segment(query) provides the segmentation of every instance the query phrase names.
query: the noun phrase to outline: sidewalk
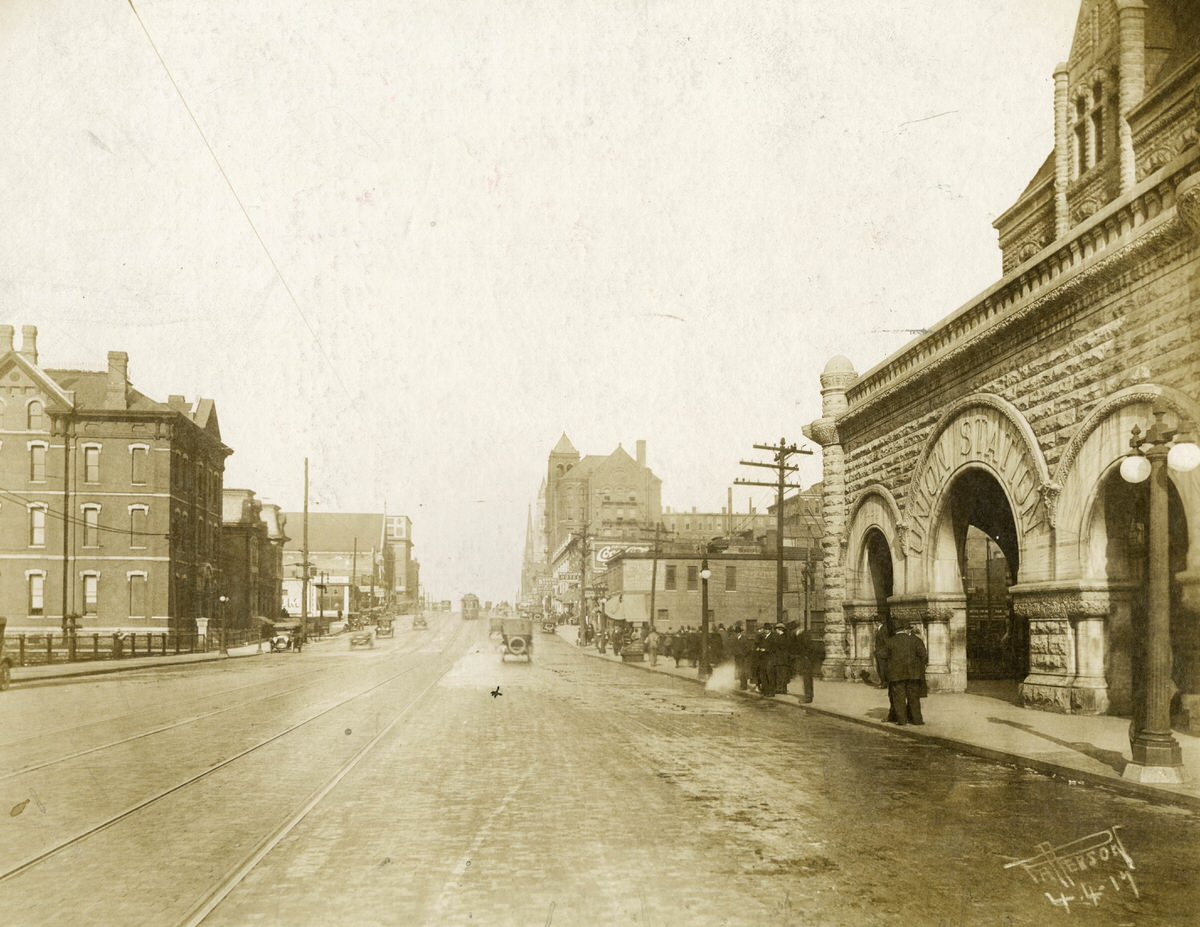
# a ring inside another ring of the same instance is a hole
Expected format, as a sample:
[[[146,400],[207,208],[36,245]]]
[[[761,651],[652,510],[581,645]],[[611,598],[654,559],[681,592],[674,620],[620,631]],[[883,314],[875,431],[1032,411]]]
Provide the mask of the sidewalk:
[[[775,700],[795,705],[803,710],[879,728],[899,736],[939,743],[955,750],[1065,778],[1074,782],[1085,782],[1159,803],[1173,804],[1200,810],[1200,738],[1176,731],[1189,781],[1181,785],[1155,785],[1127,781],[1120,776],[1130,756],[1128,719],[1109,716],[1064,715],[1024,708],[999,698],[973,694],[934,694],[923,700],[924,727],[886,725],[888,701],[886,692],[861,683],[816,680],[814,702],[802,705],[794,694],[774,696]],[[696,668],[683,666],[676,669],[672,658],[660,656],[656,669],[643,662],[626,664],[617,656],[587,647],[576,650],[594,658],[698,682]],[[560,625],[558,635],[574,647],[576,627]],[[758,693],[716,688],[710,680],[709,690],[759,699]],[[730,675],[714,672],[714,679]]]
[[[12,672],[13,685],[24,683],[66,678],[108,674],[162,666],[176,666],[257,655],[260,651],[256,643],[229,648],[227,655],[218,650],[202,653],[173,654],[132,658],[69,662],[23,667],[13,667]],[[264,642],[262,653],[269,653],[269,646]]]

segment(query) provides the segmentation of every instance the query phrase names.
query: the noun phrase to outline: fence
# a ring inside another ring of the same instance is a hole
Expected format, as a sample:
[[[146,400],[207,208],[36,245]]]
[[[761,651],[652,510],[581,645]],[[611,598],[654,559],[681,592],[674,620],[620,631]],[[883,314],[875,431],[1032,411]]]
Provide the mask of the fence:
[[[209,634],[181,634],[166,632],[131,632],[122,634],[79,633],[72,635],[49,633],[24,633],[4,636],[4,652],[19,666],[36,666],[56,663],[81,662],[208,652],[222,648],[220,631]],[[263,639],[259,631],[235,630],[226,633],[225,647],[238,646]]]

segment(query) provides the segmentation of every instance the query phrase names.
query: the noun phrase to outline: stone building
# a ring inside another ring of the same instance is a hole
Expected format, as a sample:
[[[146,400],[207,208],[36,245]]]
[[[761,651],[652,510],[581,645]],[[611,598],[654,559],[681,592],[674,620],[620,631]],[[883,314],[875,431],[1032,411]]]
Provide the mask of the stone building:
[[[1194,4],[1165,0],[1087,0],[1082,8],[1069,59],[1055,71],[1053,152],[1014,205],[997,220],[1004,277],[891,357],[859,376],[846,358],[831,359],[821,377],[823,416],[804,431],[824,448],[824,491],[827,676],[852,678],[871,665],[871,617],[878,613],[914,619],[926,628],[931,687],[961,692],[973,678],[1008,676],[1027,705],[1066,712],[1129,714],[1146,655],[1147,489],[1117,475],[1135,426],[1145,431],[1159,405],[1168,424],[1200,419],[1200,152],[1197,141],[1200,90],[1200,22]],[[1200,475],[1171,474],[1170,535],[1173,671],[1181,706],[1200,717]],[[1002,561],[979,570],[979,557]],[[998,604],[997,573],[1006,592]],[[981,587],[993,601],[979,603]]]
[[[276,506],[264,505],[250,489],[224,489],[223,506],[220,592],[226,599],[215,616],[227,629],[246,630],[260,627],[260,618],[273,620],[278,617],[282,592],[282,559],[286,519]]]
[[[0,540],[4,564],[0,572],[0,613],[9,617],[9,631],[59,629],[66,615],[78,615],[78,626],[85,631],[132,630],[202,632],[217,609],[224,464],[231,451],[222,441],[213,401],[202,399],[193,404],[174,394],[164,403],[147,398],[128,382],[128,355],[110,351],[107,371],[40,368],[36,326],[24,326],[22,348],[14,350],[14,327],[0,324],[0,465],[4,489],[0,505]]]

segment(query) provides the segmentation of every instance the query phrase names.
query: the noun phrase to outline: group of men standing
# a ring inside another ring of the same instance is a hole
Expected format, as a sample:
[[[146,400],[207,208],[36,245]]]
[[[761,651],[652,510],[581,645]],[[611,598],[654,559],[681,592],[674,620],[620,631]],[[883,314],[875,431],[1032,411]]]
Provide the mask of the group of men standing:
[[[886,720],[890,723],[924,725],[920,700],[927,694],[925,672],[928,660],[927,649],[916,629],[907,621],[899,620],[894,623],[889,619],[881,616],[878,620],[874,641],[875,660],[881,687],[887,687],[889,694],[889,713]]]
[[[820,653],[809,631],[795,622],[763,625],[752,637],[739,624],[735,626],[730,648],[735,661],[735,666],[740,688],[746,691],[752,679],[761,695],[768,697],[785,693],[792,678],[802,677],[804,688],[801,702],[811,702],[813,698],[813,675],[820,660]]]

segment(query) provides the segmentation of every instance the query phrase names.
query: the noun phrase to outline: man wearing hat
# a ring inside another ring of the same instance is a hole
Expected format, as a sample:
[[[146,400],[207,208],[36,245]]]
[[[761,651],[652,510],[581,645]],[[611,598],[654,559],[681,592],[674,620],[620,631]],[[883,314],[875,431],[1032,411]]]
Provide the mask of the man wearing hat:
[[[895,634],[884,643],[883,648],[889,686],[889,696],[895,716],[895,724],[902,725],[908,724],[924,725],[920,703],[920,695],[925,676],[925,669],[927,662],[927,650],[923,642],[906,620],[901,619],[896,622]]]
[[[791,675],[791,667],[792,659],[786,631],[786,626],[782,623],[777,623],[768,640],[768,649],[770,668],[772,694],[786,693]]]
[[[751,658],[754,650],[754,642],[744,631],[739,622],[733,629],[734,633],[730,643],[730,650],[735,662],[735,669],[740,689],[745,691],[748,687],[748,680],[751,674],[750,669]]]

